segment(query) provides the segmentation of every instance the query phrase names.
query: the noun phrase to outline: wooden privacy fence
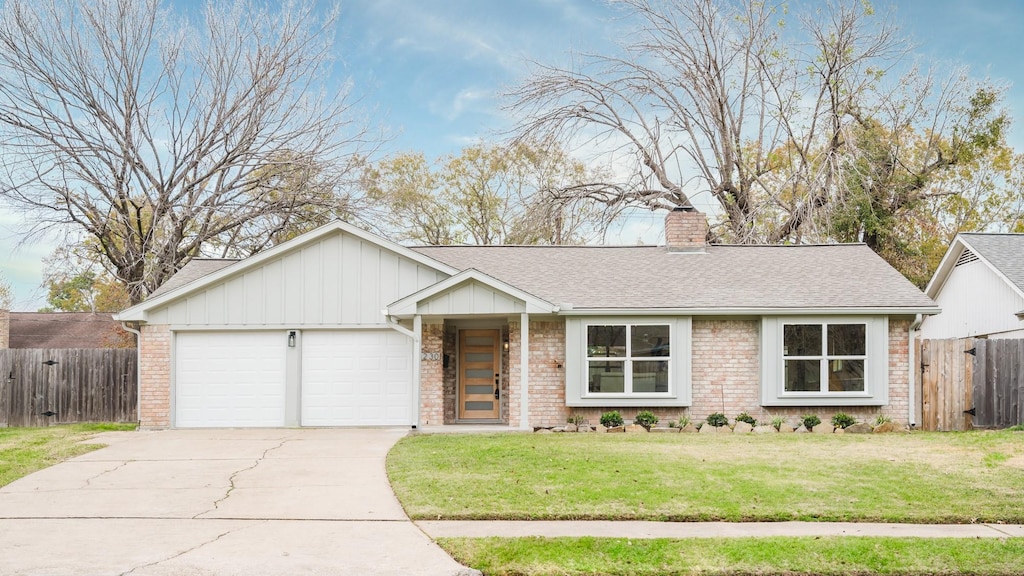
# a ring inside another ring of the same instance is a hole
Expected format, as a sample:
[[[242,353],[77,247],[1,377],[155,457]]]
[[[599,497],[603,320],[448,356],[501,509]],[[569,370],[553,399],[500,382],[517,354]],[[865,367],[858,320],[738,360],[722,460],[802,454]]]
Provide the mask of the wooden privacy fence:
[[[919,356],[921,367],[921,427],[925,430],[968,430],[972,428],[971,418],[968,412],[972,405],[973,356],[965,352],[974,347],[974,339],[948,339],[944,340],[920,340]]]
[[[975,427],[996,428],[1004,428],[1024,423],[1024,351],[1024,339],[991,339],[975,341],[973,401],[974,416],[973,421]]]
[[[137,378],[137,351],[133,349],[0,349],[0,427],[40,426],[79,422],[130,422],[136,420]]]
[[[926,430],[968,430],[974,427],[993,428],[1004,428],[1024,423],[1024,340],[1014,339],[969,339],[919,340],[919,355],[921,363],[921,382],[922,428]]]

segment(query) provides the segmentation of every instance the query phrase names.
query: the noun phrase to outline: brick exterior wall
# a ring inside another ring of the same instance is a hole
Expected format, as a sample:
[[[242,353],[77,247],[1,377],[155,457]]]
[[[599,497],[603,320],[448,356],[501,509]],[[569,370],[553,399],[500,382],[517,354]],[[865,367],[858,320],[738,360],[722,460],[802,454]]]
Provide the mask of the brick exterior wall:
[[[170,426],[170,408],[171,350],[171,333],[167,325],[142,325],[141,330],[140,353],[139,412],[140,428],[165,428]]]
[[[872,422],[881,413],[900,423],[906,423],[908,416],[908,336],[909,320],[889,320],[889,405],[880,407],[764,407],[760,405],[760,331],[761,321],[757,319],[732,320],[694,318],[692,325],[692,384],[693,402],[691,408],[647,408],[665,422],[687,416],[696,424],[715,412],[723,412],[731,421],[742,411],[768,424],[775,417],[783,417],[795,425],[804,414],[816,414],[827,424],[836,412],[845,412],[860,421]],[[612,405],[599,408],[569,408],[564,406],[564,370],[551,368],[565,356],[564,324],[551,322],[531,323],[530,425],[535,426],[562,426],[570,416],[580,416],[586,423],[597,424],[603,411],[618,410],[628,422],[643,408],[625,408]],[[511,421],[514,426],[518,421],[518,341],[519,335],[518,324],[511,324],[512,367]]]
[[[665,217],[665,227],[666,245],[670,251],[692,251],[703,250],[706,244],[706,238],[709,230],[706,215],[695,210],[688,211],[682,210],[672,210]]]
[[[746,412],[761,421],[769,422],[775,417],[782,417],[795,424],[804,414],[817,414],[826,424],[837,411],[848,414],[860,421],[873,422],[880,413],[900,423],[907,423],[909,406],[908,353],[908,338],[909,320],[889,320],[889,404],[881,407],[870,406],[860,407],[851,406],[765,407],[760,406],[760,320],[704,320],[694,317],[692,330],[693,338],[693,405],[686,413],[694,422],[701,421],[713,412],[722,412],[732,421],[740,412]]]
[[[420,375],[420,423],[424,426],[445,424],[445,407],[444,374],[443,361],[421,362]],[[421,352],[442,352],[444,347],[444,324],[423,324],[422,330]]]
[[[528,379],[529,393],[529,422],[531,426],[555,426],[565,424],[570,412],[565,403],[565,324],[563,320],[530,322],[529,333],[530,358]],[[521,393],[520,386],[520,323],[509,323],[510,348],[509,353],[509,423],[516,428],[520,420]]]

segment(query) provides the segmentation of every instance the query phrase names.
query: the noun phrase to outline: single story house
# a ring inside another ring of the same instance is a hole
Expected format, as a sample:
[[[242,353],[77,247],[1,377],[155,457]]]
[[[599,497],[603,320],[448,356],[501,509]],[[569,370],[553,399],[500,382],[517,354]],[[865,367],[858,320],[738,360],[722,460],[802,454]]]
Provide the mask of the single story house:
[[[86,349],[135,347],[134,336],[123,330],[120,323],[109,313],[75,312],[12,312],[0,311],[0,348],[31,349]]]
[[[926,294],[935,300],[942,309],[942,313],[928,318],[921,327],[921,337],[929,339],[965,338],[1024,338],[1024,234],[974,233],[960,233],[954,238],[926,288]]]
[[[938,313],[937,305],[864,245],[740,246],[706,245],[707,221],[699,211],[676,210],[666,216],[666,246],[401,246],[339,220],[242,261],[193,261],[149,299],[120,313],[117,319],[140,324],[140,418],[144,427],[423,426],[493,423],[519,429],[560,425],[576,415],[596,424],[601,412],[617,408],[627,420],[645,408],[668,420],[684,415],[696,421],[718,411],[731,418],[744,411],[760,419],[818,413],[824,422],[838,410],[868,421],[881,413],[903,423],[913,420],[914,397],[911,340],[922,315]]]

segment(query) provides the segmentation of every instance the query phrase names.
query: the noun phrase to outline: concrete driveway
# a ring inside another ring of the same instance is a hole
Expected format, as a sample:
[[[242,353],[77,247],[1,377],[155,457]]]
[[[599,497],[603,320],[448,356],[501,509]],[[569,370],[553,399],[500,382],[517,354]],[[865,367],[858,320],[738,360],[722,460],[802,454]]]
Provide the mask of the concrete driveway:
[[[304,429],[300,430],[182,430],[101,434],[96,440],[110,446],[30,475],[0,489],[0,570],[1,574],[108,575],[162,575],[397,574],[450,575],[468,573],[409,521],[392,493],[385,474],[384,459],[391,446],[407,432],[403,429]]]

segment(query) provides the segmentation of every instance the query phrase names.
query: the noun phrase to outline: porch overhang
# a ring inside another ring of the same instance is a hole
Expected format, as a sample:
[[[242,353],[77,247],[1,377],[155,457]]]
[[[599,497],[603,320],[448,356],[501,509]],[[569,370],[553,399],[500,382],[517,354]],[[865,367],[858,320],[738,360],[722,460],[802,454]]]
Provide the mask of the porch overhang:
[[[418,316],[445,316],[535,314],[552,314],[560,311],[557,306],[475,269],[468,269],[388,305],[385,310],[387,316],[398,319],[408,319]]]

